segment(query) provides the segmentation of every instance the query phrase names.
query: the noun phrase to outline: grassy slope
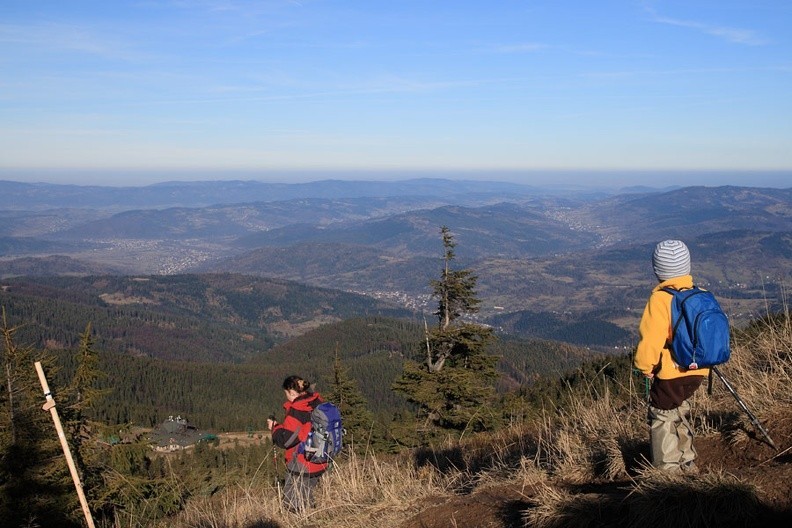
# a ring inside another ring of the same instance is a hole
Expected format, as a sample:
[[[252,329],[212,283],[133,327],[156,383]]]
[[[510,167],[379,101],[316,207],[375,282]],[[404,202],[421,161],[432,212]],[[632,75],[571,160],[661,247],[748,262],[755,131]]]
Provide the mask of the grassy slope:
[[[698,475],[672,476],[647,468],[643,460],[648,448],[641,388],[630,384],[629,368],[621,369],[609,383],[602,382],[607,369],[569,393],[564,407],[548,408],[544,417],[494,434],[454,440],[400,457],[370,456],[345,460],[325,480],[319,492],[319,508],[304,516],[288,515],[279,510],[277,489],[252,482],[216,497],[191,501],[173,526],[281,526],[285,528],[332,524],[354,527],[375,526],[407,528],[453,526],[535,527],[586,526],[780,526],[792,520],[792,461],[788,454],[792,444],[792,419],[788,416],[792,398],[788,389],[791,376],[792,325],[788,317],[772,322],[759,322],[742,334],[735,345],[733,359],[723,369],[755,414],[761,417],[780,449],[776,452],[756,437],[755,427],[737,410],[732,396],[720,388],[710,398],[702,389],[695,398],[694,410],[702,472]]]

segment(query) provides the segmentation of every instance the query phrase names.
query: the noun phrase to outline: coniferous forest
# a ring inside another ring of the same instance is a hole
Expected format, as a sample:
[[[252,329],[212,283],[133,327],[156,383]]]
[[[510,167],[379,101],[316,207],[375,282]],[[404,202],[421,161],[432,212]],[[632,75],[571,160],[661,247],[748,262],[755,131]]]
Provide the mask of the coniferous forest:
[[[2,404],[2,516],[12,525],[42,522],[79,525],[79,513],[47,414],[39,410],[44,398],[32,368],[35,361],[43,365],[92,509],[103,523],[114,523],[121,515],[145,509],[144,518],[156,519],[175,513],[192,494],[211,494],[250,472],[271,449],[264,425],[267,416],[280,414],[282,379],[297,372],[342,406],[351,445],[392,454],[453,432],[493,430],[527,413],[553,391],[536,381],[560,375],[591,358],[591,352],[558,342],[507,337],[463,317],[477,312],[476,275],[469,269],[454,269],[453,234],[443,229],[446,254],[441,277],[432,283],[439,310],[426,317],[358,296],[284,282],[229,275],[157,277],[58,277],[8,280],[1,291],[4,370]],[[153,434],[175,416],[200,433],[188,450],[172,455],[156,455],[152,448]],[[247,441],[232,448],[215,449],[220,433],[244,433]],[[263,469],[278,479],[277,465]]]

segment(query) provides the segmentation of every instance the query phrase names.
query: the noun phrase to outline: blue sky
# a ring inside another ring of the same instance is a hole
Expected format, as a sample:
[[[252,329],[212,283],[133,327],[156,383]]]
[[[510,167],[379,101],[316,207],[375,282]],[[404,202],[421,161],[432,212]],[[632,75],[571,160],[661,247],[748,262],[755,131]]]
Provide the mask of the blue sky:
[[[282,179],[306,174],[431,171],[490,174],[525,174],[528,179],[544,174],[635,174],[636,183],[646,171],[708,171],[701,174],[792,170],[792,3],[785,0],[631,1],[587,0],[485,1],[139,0],[70,1],[4,0],[0,3],[0,178],[41,180],[106,178],[131,179],[212,179],[218,175],[259,174]]]

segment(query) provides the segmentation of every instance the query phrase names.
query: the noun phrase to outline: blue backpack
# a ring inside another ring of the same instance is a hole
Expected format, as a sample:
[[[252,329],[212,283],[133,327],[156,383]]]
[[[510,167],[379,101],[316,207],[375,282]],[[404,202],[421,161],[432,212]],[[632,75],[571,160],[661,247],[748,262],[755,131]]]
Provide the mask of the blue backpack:
[[[715,366],[728,361],[730,354],[730,331],[728,319],[712,293],[695,286],[689,289],[677,290],[670,288],[662,288],[662,290],[672,295],[672,337],[668,345],[674,360],[680,367],[690,370]]]
[[[341,450],[343,446],[343,431],[341,415],[337,406],[330,402],[322,402],[311,412],[311,430],[307,438],[298,447],[298,452],[304,454],[305,459],[313,463],[320,464],[332,461]]]

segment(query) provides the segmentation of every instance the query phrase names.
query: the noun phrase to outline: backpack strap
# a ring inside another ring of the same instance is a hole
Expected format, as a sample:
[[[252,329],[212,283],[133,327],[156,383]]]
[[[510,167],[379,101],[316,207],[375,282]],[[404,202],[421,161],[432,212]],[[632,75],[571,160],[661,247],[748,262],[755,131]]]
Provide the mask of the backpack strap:
[[[676,322],[672,322],[672,329],[670,337],[666,341],[665,348],[671,351],[671,347],[674,335],[675,335],[679,325],[683,319],[683,315],[681,311]],[[681,290],[669,287],[664,287],[660,290],[669,294],[674,298]],[[671,311],[673,314],[673,307]]]
[[[691,288],[685,288],[677,289],[669,287],[665,287],[660,290],[670,294],[673,298],[677,294],[685,290],[695,290],[697,286],[693,285]],[[682,310],[680,310],[679,316],[677,320],[673,325],[671,336],[671,340],[672,339],[684,317]],[[684,302],[691,296],[689,296],[683,300],[680,306],[680,308],[684,306]]]
[[[288,449],[298,444],[299,442],[299,434],[304,426],[306,424],[301,424],[293,433],[285,443],[285,448]]]

